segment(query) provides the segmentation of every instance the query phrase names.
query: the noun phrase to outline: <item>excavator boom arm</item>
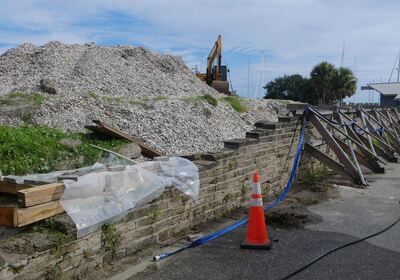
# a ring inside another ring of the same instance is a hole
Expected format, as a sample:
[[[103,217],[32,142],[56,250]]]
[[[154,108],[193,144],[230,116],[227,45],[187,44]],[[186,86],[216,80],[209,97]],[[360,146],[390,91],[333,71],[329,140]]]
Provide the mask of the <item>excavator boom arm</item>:
[[[212,69],[214,61],[217,57],[217,64],[216,77],[215,77],[218,81],[221,77],[221,70],[220,72],[221,64],[222,44],[221,34],[220,36],[219,34],[218,38],[209,54],[207,61],[207,82],[211,83],[212,77]]]

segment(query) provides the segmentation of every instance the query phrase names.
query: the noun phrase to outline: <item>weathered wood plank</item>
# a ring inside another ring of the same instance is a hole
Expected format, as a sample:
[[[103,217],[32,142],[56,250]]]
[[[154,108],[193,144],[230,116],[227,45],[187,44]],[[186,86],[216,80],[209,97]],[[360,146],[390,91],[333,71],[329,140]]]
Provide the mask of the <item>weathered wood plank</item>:
[[[355,165],[360,178],[362,184],[366,186],[367,184],[365,180],[364,175],[359,165],[357,156],[353,148],[353,145],[351,140],[347,137],[346,139],[347,143],[348,144],[344,146],[348,149],[347,153],[350,153],[354,162],[354,166]],[[339,123],[344,123],[342,116],[337,111],[334,112],[334,117],[336,118]],[[345,125],[344,130],[346,136],[350,136],[348,134],[349,127]],[[344,150],[342,146],[339,142],[339,146],[341,146],[343,150]]]
[[[372,144],[373,149],[375,150],[376,154],[384,159],[389,162],[397,162],[397,158],[393,154],[382,149],[382,148],[375,144],[371,142]],[[359,139],[366,145],[369,145],[369,140],[365,137],[362,135],[358,135]]]
[[[64,212],[64,209],[59,201],[50,202],[30,207],[26,208],[17,208],[15,213],[17,222],[16,227],[20,227],[39,221],[53,216]]]
[[[355,166],[354,165],[338,144],[332,136],[322,124],[313,112],[310,117],[310,121],[329,145],[332,149],[332,150],[338,158],[341,163],[345,166],[347,171],[349,172],[355,181],[357,181],[361,182],[361,179]]]
[[[395,151],[389,144],[385,142],[385,141],[375,130],[372,124],[367,117],[365,119],[364,112],[360,110],[360,116],[364,126],[365,126],[369,129],[366,129],[362,128],[363,131],[367,133],[368,141],[372,144],[372,140],[370,137],[370,136],[378,141],[382,147],[382,149],[386,151],[389,154],[393,154]],[[373,149],[376,146],[372,145]]]
[[[368,149],[368,143],[364,144],[355,132],[351,129],[347,131],[352,135],[347,135],[342,131],[331,124],[327,123],[332,129],[333,129],[338,132],[346,138],[350,139],[362,152],[364,155],[377,161],[379,161],[384,164],[386,164],[386,162]],[[348,119],[350,121],[352,120],[341,112],[341,115]]]
[[[109,125],[99,120],[93,120],[94,123],[98,125],[99,126],[86,126],[84,127],[96,133],[98,133],[119,139],[123,139],[134,142],[135,143],[139,145],[141,149],[143,154],[148,156],[151,157],[155,157],[162,156],[163,154],[155,149],[147,145],[137,138],[137,137],[129,135],[112,127]]]
[[[13,207],[0,207],[0,226],[11,227],[15,227],[16,222],[14,212],[15,214],[15,208]]]
[[[0,226],[13,227],[20,227],[42,220],[64,212],[64,209],[59,201],[54,201],[46,203],[26,208],[21,208],[17,206],[0,206]]]
[[[379,112],[380,111],[375,110],[371,112],[373,113],[375,117],[371,116],[372,120],[379,125],[384,128],[384,132],[382,137],[387,143],[391,145],[391,146],[396,152],[400,154],[400,143],[397,137],[392,130],[393,126],[392,124],[390,128],[382,119],[385,117]]]
[[[63,183],[51,183],[53,184],[48,184],[27,189],[17,191],[18,201],[23,207],[28,207],[57,200],[59,200],[65,188]]]
[[[354,153],[358,161],[363,165],[375,173],[384,173],[384,168],[380,166],[378,162],[370,158],[368,158],[359,152],[355,150],[354,149]],[[335,136],[334,137],[335,139],[341,147],[346,153],[351,153],[349,146],[340,139]]]
[[[34,186],[23,184],[18,184],[5,181],[0,181],[0,193],[3,193],[12,194],[16,195],[19,190],[28,189],[28,188],[32,188]]]

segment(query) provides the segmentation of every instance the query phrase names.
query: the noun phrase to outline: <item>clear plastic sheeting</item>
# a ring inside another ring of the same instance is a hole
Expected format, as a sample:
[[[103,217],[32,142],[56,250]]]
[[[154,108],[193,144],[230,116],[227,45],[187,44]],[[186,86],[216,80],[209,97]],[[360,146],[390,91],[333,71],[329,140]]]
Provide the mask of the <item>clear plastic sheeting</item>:
[[[77,181],[64,180],[65,187],[65,191],[60,200],[61,203],[67,213],[76,225],[78,238],[99,228],[108,221],[114,221],[121,217],[135,207],[142,205],[153,200],[161,195],[166,187],[171,186],[175,187],[197,201],[199,190],[199,174],[197,166],[187,159],[176,157],[167,158],[162,157],[150,162],[146,162],[125,166],[125,169],[121,171],[106,171],[94,173],[90,173],[79,177]]]

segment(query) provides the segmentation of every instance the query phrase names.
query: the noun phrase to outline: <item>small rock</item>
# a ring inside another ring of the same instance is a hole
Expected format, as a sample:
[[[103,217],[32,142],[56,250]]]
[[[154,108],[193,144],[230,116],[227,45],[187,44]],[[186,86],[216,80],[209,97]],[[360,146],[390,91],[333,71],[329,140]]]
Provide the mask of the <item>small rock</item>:
[[[126,157],[133,159],[139,158],[142,154],[141,153],[141,149],[139,145],[135,143],[129,143],[125,145],[117,152],[120,154]]]
[[[50,94],[57,94],[57,91],[54,84],[51,80],[47,79],[42,79],[40,82],[40,86],[43,91]]]

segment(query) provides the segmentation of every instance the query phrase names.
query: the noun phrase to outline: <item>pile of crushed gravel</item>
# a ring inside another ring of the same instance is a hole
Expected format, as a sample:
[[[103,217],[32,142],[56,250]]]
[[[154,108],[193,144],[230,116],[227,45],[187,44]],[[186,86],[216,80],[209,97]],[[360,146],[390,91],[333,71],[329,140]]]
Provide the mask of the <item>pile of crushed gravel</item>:
[[[27,43],[6,52],[0,56],[0,99],[12,92],[19,92],[44,96],[39,102],[24,102],[17,98],[17,102],[0,102],[0,124],[19,125],[25,122],[50,126],[70,131],[83,131],[85,125],[89,125],[93,119],[99,119],[116,127],[129,134],[135,135],[152,146],[167,154],[182,154],[212,150],[222,146],[225,139],[244,137],[246,131],[252,130],[255,120],[276,120],[278,111],[284,109],[285,105],[279,102],[270,100],[242,100],[249,110],[244,113],[238,113],[227,103],[222,100],[224,96],[202,82],[188,69],[179,57],[158,54],[140,47],[120,46],[111,47],[92,44],[78,45],[66,45],[59,42],[51,42],[38,48]],[[213,106],[200,97],[209,94],[218,100],[218,106]]]

